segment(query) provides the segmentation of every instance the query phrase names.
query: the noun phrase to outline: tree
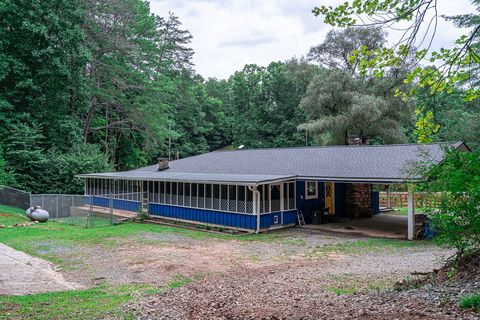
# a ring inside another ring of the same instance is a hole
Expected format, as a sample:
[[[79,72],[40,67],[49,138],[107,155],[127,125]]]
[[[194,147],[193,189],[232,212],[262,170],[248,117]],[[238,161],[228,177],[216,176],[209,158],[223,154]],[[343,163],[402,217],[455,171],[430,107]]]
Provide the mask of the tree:
[[[35,124],[28,125],[23,123],[16,123],[9,126],[10,135],[5,139],[5,147],[8,151],[5,155],[5,169],[13,173],[13,177],[15,181],[14,187],[28,191],[37,192],[42,189],[41,183],[42,169],[42,164],[45,160],[45,154],[42,145],[44,142],[44,136],[40,133],[41,127]]]
[[[358,69],[360,61],[358,57],[351,59],[352,54],[357,48],[364,47],[369,51],[381,49],[386,44],[386,33],[380,28],[362,27],[352,28],[354,27],[341,30],[332,30],[328,32],[323,42],[316,46],[310,48],[308,55],[309,60],[319,63],[321,66],[332,69],[345,70],[353,76],[358,75]]]
[[[440,93],[432,97],[426,88],[417,91],[414,97],[419,111],[423,110],[424,113],[428,113],[431,115],[423,114],[418,116],[418,123],[426,125],[436,129],[425,136],[434,141],[465,141],[473,150],[478,150],[480,138],[480,100],[468,102],[464,101],[462,91],[458,89],[449,94],[445,93]],[[416,129],[418,134],[425,134],[423,127],[421,130]],[[417,140],[418,136],[412,136],[412,141]]]
[[[393,143],[404,142],[406,138],[403,125],[407,125],[411,120],[411,106],[394,97],[394,90],[402,86],[405,73],[405,68],[391,68],[380,78],[373,78],[365,74],[357,72],[361,60],[351,59],[352,53],[360,46],[374,50],[382,47],[386,41],[386,34],[378,28],[347,28],[343,31],[330,31],[324,42],[310,49],[309,56],[330,69],[323,69],[314,76],[300,102],[300,108],[304,110],[307,121],[298,128],[310,132],[319,144],[345,144],[349,135],[358,134],[369,137],[373,143]]]
[[[471,76],[478,67],[480,60],[478,41],[480,34],[480,22],[478,14],[467,14],[449,18],[461,26],[470,27],[471,31],[459,38],[454,48],[443,48],[436,52],[430,50],[430,46],[436,34],[437,20],[437,1],[425,0],[399,1],[356,0],[347,2],[335,7],[325,5],[313,8],[313,13],[317,16],[322,15],[326,24],[342,27],[361,26],[380,27],[403,31],[400,41],[389,48],[383,48],[370,50],[365,46],[359,47],[354,53],[352,59],[359,59],[362,73],[369,71],[375,74],[382,75],[385,69],[394,66],[400,66],[410,57],[414,57],[417,65],[409,71],[405,80],[409,83],[416,83],[410,88],[406,94],[412,96],[416,89],[426,87],[430,89],[431,95],[440,92],[451,92],[455,86],[468,84],[468,89],[463,92],[464,99],[471,101],[478,98],[480,94],[479,82]],[[424,68],[420,67],[421,62],[435,63],[438,67],[433,68]],[[480,0],[473,0],[473,4],[480,5]],[[427,44],[426,48],[418,49],[423,43]],[[398,26],[403,23],[407,26]]]
[[[388,79],[372,82],[367,82],[362,79],[355,79],[346,71],[324,70],[313,79],[300,103],[300,107],[305,111],[308,122],[301,125],[299,129],[308,131],[316,135],[317,143],[324,144],[345,144],[348,136],[355,134],[369,137],[373,143],[379,143],[383,144],[405,142],[403,123],[408,123],[409,117],[409,108],[400,101],[388,95]],[[387,86],[387,94],[384,93]]]
[[[98,146],[89,144],[77,144],[66,153],[51,149],[47,156],[41,164],[42,169],[40,179],[43,186],[41,192],[48,193],[82,194],[84,185],[82,180],[74,176],[79,173],[87,173],[110,172],[113,168],[105,154],[103,154]]]
[[[4,0],[0,6],[0,140],[4,141],[10,134],[10,124],[16,122],[43,124],[48,122],[48,125],[40,125],[41,134],[45,137],[44,143],[47,147],[56,144],[64,144],[77,134],[77,129],[71,127],[75,120],[70,118],[76,109],[81,108],[84,102],[82,69],[88,55],[82,46],[83,34],[80,26],[83,20],[82,11],[78,1],[62,0],[42,1]],[[6,148],[4,152],[8,155],[10,149]]]
[[[480,250],[480,154],[479,152],[462,152],[448,151],[442,164],[432,167],[428,174],[428,181],[422,185],[422,190],[433,191],[442,191],[440,198],[440,204],[438,209],[431,209],[429,213],[434,227],[438,234],[437,240],[442,243],[452,247],[456,248],[459,256]]]
[[[295,129],[304,119],[303,111],[298,108],[298,104],[301,98],[302,90],[289,73],[285,63],[273,62],[265,68],[254,65],[247,65],[241,72],[237,72],[229,78],[231,96],[230,103],[235,112],[235,118],[233,130],[234,142],[238,145],[245,145],[249,147],[271,147],[304,145],[304,137]]]
[[[5,166],[5,162],[4,158],[3,149],[2,145],[0,145],[0,185],[8,186],[11,185],[15,184],[13,176],[10,172],[6,170]]]

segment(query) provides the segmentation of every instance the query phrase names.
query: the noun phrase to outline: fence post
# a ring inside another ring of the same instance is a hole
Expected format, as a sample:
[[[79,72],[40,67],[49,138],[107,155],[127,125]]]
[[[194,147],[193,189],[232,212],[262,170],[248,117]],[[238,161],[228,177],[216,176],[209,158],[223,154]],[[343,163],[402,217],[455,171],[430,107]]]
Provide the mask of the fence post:
[[[59,195],[56,195],[56,218],[58,219],[59,203]]]
[[[110,225],[114,224],[113,223],[113,200],[111,192],[109,195],[109,205],[110,221]]]
[[[89,228],[90,228],[91,222],[91,218],[93,211],[93,197],[91,196],[89,196],[89,200],[90,204],[89,212],[87,216],[87,222],[86,227]]]
[[[41,198],[41,206],[43,210],[44,207],[44,196],[42,193]]]

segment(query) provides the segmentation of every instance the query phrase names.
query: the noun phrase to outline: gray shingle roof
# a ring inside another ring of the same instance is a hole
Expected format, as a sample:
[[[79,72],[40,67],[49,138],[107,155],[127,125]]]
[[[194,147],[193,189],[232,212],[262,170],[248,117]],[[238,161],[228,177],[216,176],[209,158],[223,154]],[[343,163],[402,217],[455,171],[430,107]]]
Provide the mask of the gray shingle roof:
[[[422,177],[412,172],[414,165],[420,161],[438,163],[443,159],[445,147],[460,148],[468,148],[461,142],[456,143],[443,143],[420,145],[413,144],[395,145],[349,146],[308,147],[288,148],[254,149],[227,151],[216,151],[169,162],[169,169],[157,173],[157,165],[142,168],[126,172],[86,175],[80,175],[80,177],[92,176],[125,178],[130,179],[196,181],[254,183],[263,183],[274,180],[289,179],[293,177],[306,178],[314,178],[323,180],[370,182],[402,182]]]

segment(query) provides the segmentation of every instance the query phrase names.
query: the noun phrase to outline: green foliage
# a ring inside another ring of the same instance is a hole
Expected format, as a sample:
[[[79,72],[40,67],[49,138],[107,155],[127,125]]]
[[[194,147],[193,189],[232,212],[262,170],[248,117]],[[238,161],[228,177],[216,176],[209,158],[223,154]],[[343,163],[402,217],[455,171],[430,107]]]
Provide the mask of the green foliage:
[[[474,294],[470,295],[464,296],[460,299],[458,304],[460,308],[480,310],[480,294]]]
[[[14,178],[12,174],[8,171],[5,168],[5,163],[3,149],[2,145],[0,143],[0,185],[10,185],[14,184]]]
[[[229,79],[231,96],[230,102],[235,111],[233,129],[235,145],[245,145],[249,147],[265,147],[294,146],[304,144],[304,136],[297,131],[296,127],[303,121],[304,117],[302,110],[297,108],[302,94],[305,89],[301,87],[289,73],[286,63],[271,63],[266,68],[255,65],[247,65],[241,72],[237,72]]]
[[[440,93],[432,97],[425,88],[417,91],[414,98],[417,105],[423,112],[419,115],[418,121],[425,115],[426,112],[431,112],[434,116],[429,120],[434,124],[439,124],[439,129],[435,132],[430,132],[426,135],[434,141],[464,141],[474,150],[478,150],[480,138],[480,101],[478,100],[466,103],[463,98],[461,90],[457,90],[449,94],[444,93]],[[412,141],[417,141],[418,135],[410,137]]]
[[[479,112],[469,111],[458,101],[471,94],[467,85],[433,102],[428,97],[430,88],[417,89],[416,102],[428,119],[420,121],[416,132],[411,106],[392,94],[401,95],[411,89],[404,81],[414,82],[425,72],[432,72],[429,82],[436,80],[436,68],[407,70],[406,58],[424,59],[428,56],[425,49],[412,54],[404,45],[395,50],[384,48],[386,34],[379,28],[349,28],[330,32],[324,42],[312,48],[307,58],[271,63],[267,66],[248,65],[226,80],[204,79],[193,71],[191,42],[192,36],[175,15],[155,16],[146,0],[54,0],[48,1],[4,0],[0,6],[0,138],[3,149],[0,153],[0,182],[34,192],[76,193],[81,191],[81,182],[74,178],[75,174],[97,171],[128,170],[153,163],[157,156],[185,157],[230,146],[275,147],[343,143],[347,134],[369,135],[373,143],[401,142],[423,132],[428,121],[441,125],[438,133],[428,132],[424,140],[464,140],[475,142],[479,140]],[[329,22],[344,26],[353,24],[347,15],[357,11],[367,15],[382,9],[402,16],[398,21],[411,19],[409,10],[422,0],[408,2],[357,0],[343,4],[338,9],[323,7],[315,10],[315,14],[325,14]],[[478,15],[451,17],[458,26],[471,27],[478,24]],[[451,59],[455,52],[443,51],[433,54],[436,60]],[[449,78],[436,82],[440,91],[448,88]],[[473,52],[463,63],[477,63]],[[469,46],[477,49],[478,36]],[[467,83],[476,88],[472,76]],[[467,81],[460,71],[456,77]],[[469,106],[479,107],[474,100]],[[433,108],[437,104],[443,105],[438,110]],[[461,38],[459,45],[469,41]]]
[[[381,29],[366,27],[362,28],[347,28],[341,31],[330,31],[323,43],[310,49],[309,58],[330,69],[320,69],[312,78],[300,103],[300,107],[306,113],[306,121],[298,128],[313,134],[316,144],[345,144],[348,136],[353,135],[359,135],[369,137],[373,143],[397,143],[405,141],[404,126],[408,126],[411,121],[411,107],[394,96],[394,89],[402,87],[405,72],[402,68],[398,68],[377,78],[368,77],[359,66],[365,61],[356,58],[352,55],[358,47],[368,50],[375,50],[383,47],[386,40],[386,35]]]
[[[6,151],[5,156],[6,165],[5,167],[8,171],[13,172],[13,177],[15,181],[15,186],[30,191],[38,191],[41,186],[40,180],[42,165],[46,159],[42,146],[44,137],[39,131],[42,130],[35,124],[29,125],[22,123],[17,123],[10,126],[10,132],[8,136],[5,140],[5,147]]]
[[[428,143],[433,142],[432,136],[438,132],[440,128],[440,125],[433,122],[433,111],[427,111],[424,115],[420,109],[416,109],[415,112],[417,119],[414,132],[417,135],[418,139],[417,139],[419,143]]]
[[[441,191],[440,202],[438,209],[430,210],[429,214],[435,229],[439,234],[437,239],[442,243],[457,249],[460,256],[461,255],[480,249],[480,152],[459,152],[449,151],[444,161],[430,170],[428,175],[429,179],[422,187],[423,190],[434,191]]]
[[[84,186],[83,180],[74,177],[79,173],[111,172],[113,169],[104,153],[100,151],[98,146],[89,144],[79,144],[74,146],[67,152],[63,153],[52,149],[47,155],[47,159],[43,162],[42,175],[41,180],[44,187],[43,192],[48,193],[82,194]]]
[[[435,19],[437,14],[437,2],[422,0],[401,1],[356,0],[345,2],[335,7],[323,5],[312,10],[315,16],[323,16],[324,22],[333,26],[346,27],[365,24],[363,20],[357,21],[360,15],[371,19],[373,25],[390,27],[400,23],[408,23],[401,41],[390,48],[380,48],[370,49],[365,46],[360,46],[353,52],[352,60],[359,61],[360,74],[370,74],[381,77],[391,68],[398,68],[410,58],[416,61],[417,66],[408,71],[405,82],[413,85],[402,90],[397,90],[397,94],[406,98],[413,95],[418,88],[428,88],[431,95],[441,92],[451,93],[456,87],[469,83],[469,86],[461,93],[466,101],[472,101],[480,97],[480,91],[478,79],[479,59],[480,20],[478,14],[468,14],[447,18],[454,21],[458,26],[472,29],[471,33],[461,36],[456,42],[454,48],[442,48],[438,51],[432,51],[428,48],[416,51],[416,39],[422,39],[418,46],[422,45],[428,32],[424,36],[419,35],[425,24],[426,30],[430,28],[432,21],[428,22],[423,18],[433,10]],[[426,62],[440,67],[430,67],[424,68],[419,66],[419,62]],[[480,1],[474,0],[474,4],[479,8]]]
[[[309,60],[316,62],[325,67],[331,69],[345,70],[353,76],[358,75],[358,69],[359,65],[362,61],[352,54],[357,48],[363,48],[370,51],[382,48],[386,42],[386,34],[381,28],[363,27],[354,28],[353,27],[340,30],[330,30],[322,43],[310,49],[308,55]]]
[[[356,79],[346,72],[338,71],[324,70],[313,79],[300,103],[300,107],[305,111],[308,122],[301,125],[300,129],[307,130],[315,135],[319,144],[345,144],[349,135],[355,134],[370,137],[374,143],[399,143],[405,141],[403,125],[407,125],[410,119],[409,110],[400,100],[388,95],[388,78],[377,81],[365,81],[361,79]]]

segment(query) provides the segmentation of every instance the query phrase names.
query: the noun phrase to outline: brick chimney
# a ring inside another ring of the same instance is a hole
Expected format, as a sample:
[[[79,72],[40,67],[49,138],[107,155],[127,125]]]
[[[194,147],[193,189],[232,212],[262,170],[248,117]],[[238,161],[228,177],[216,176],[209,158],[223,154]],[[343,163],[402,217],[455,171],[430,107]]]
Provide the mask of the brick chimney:
[[[346,185],[346,206],[347,212],[350,218],[367,217],[372,217],[373,212],[371,205],[371,200],[372,184],[352,183]],[[368,145],[369,143],[368,138],[360,135],[350,135],[347,139],[347,144],[353,146]]]
[[[158,171],[162,171],[168,169],[169,167],[169,160],[168,158],[160,157],[158,159],[157,157],[158,163]]]

